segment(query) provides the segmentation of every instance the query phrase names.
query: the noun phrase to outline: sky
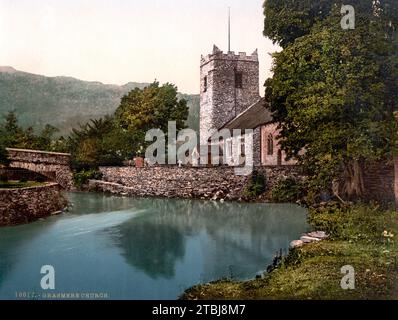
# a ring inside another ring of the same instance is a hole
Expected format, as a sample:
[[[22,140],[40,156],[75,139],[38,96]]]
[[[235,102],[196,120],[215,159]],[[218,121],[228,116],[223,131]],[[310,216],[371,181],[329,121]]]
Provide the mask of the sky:
[[[252,53],[258,47],[260,63],[260,88],[270,74],[271,58],[269,54],[280,49],[262,35],[263,23],[262,0],[0,0],[0,66],[11,66],[19,70],[49,76],[69,76],[88,81],[99,81],[104,83],[121,85],[130,82],[151,82],[156,79],[162,83],[169,82],[176,84],[182,93],[199,93],[199,77],[200,55],[210,54],[214,43],[222,50],[227,51],[228,37],[228,7],[231,7],[231,51]]]

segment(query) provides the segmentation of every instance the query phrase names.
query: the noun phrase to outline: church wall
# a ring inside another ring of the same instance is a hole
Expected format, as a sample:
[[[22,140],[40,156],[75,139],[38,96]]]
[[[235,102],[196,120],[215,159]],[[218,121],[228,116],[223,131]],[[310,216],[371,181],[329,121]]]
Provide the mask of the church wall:
[[[260,150],[261,158],[261,165],[269,166],[288,165],[296,165],[298,161],[292,160],[286,160],[286,154],[280,147],[277,138],[279,134],[278,125],[276,124],[268,124],[261,127],[261,152]],[[271,134],[273,142],[273,150],[272,154],[268,154],[268,138]]]

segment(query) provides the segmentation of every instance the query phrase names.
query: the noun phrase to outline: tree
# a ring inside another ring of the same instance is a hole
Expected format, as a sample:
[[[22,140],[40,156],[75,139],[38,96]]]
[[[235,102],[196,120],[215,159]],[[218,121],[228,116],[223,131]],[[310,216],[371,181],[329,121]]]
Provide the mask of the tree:
[[[115,114],[116,120],[122,129],[126,130],[136,137],[136,143],[141,146],[145,145],[145,135],[148,130],[155,129],[160,129],[167,134],[168,121],[176,121],[178,130],[186,128],[186,122],[188,115],[188,109],[186,99],[178,99],[177,87],[168,83],[161,86],[156,81],[144,89],[136,88],[122,98],[121,104]]]
[[[122,164],[123,160],[130,159],[134,156],[141,155],[145,150],[146,143],[145,138],[146,132],[151,129],[161,129],[166,133],[168,128],[168,121],[176,121],[178,130],[184,128],[188,113],[187,102],[183,99],[178,99],[176,86],[169,84],[159,86],[159,82],[155,82],[144,89],[136,88],[122,98],[121,104],[113,117],[109,116],[96,120],[92,120],[78,129],[74,129],[68,140],[69,150],[72,154],[74,169],[95,169],[100,166]]]
[[[53,142],[55,143],[54,139],[54,135],[59,132],[59,129],[51,125],[47,124],[41,132],[39,136],[37,138],[37,148],[40,150],[53,150]]]
[[[293,0],[266,0],[264,3],[264,13],[265,17],[264,26],[264,35],[268,37],[276,43],[280,45],[284,48],[295,41],[294,40],[309,33],[313,25],[318,21],[322,20],[329,15],[332,6],[335,1],[325,0],[321,1],[311,0],[303,0],[299,1]]]
[[[1,144],[6,147],[17,147],[21,143],[24,138],[24,134],[23,129],[19,127],[18,122],[17,116],[16,116],[15,112],[10,112],[4,117],[4,121],[0,127],[0,134]]]
[[[19,124],[17,116],[15,112],[9,112],[5,117],[3,122],[0,126],[0,144],[6,147],[26,149],[33,149],[49,151],[53,151],[53,148],[56,143],[54,136],[58,131],[58,129],[50,125],[46,125],[42,131],[39,135],[35,134],[35,133],[32,127],[30,127],[23,129]]]
[[[372,2],[359,3],[356,11],[357,23],[355,30],[342,30],[340,25],[341,15],[338,1],[310,1],[304,3],[317,2],[319,6],[329,6],[330,10],[327,15],[305,21],[301,24],[297,19],[297,30],[290,33],[288,25],[290,18],[280,22],[274,27],[266,25],[265,33],[284,46],[284,50],[274,55],[273,78],[266,81],[266,96],[270,103],[275,121],[280,123],[282,148],[287,152],[288,156],[298,158],[311,175],[314,188],[319,189],[330,187],[332,180],[343,173],[344,179],[343,194],[349,198],[361,198],[363,194],[362,172],[364,163],[390,157],[397,149],[397,139],[398,125],[394,115],[397,108],[397,86],[398,68],[395,15],[397,4],[387,1]],[[271,5],[276,6],[276,1],[265,1],[265,11],[272,15]],[[272,21],[282,18],[280,12],[273,17],[267,17]],[[291,1],[278,1],[283,5],[287,5]]]
[[[398,10],[396,4],[396,0],[350,0],[349,2],[342,0],[264,0],[264,35],[272,40],[284,48],[293,43],[297,39],[310,33],[312,29],[317,23],[326,20],[333,12],[339,11],[343,4],[347,4],[352,5],[358,14],[371,16],[376,12],[381,12],[385,20],[385,27],[394,30],[397,25]]]
[[[79,170],[80,169],[96,168],[103,165],[117,165],[121,164],[123,160],[131,156],[132,147],[129,142],[129,136],[121,128],[117,126],[113,118],[109,116],[96,120],[92,120],[78,129],[74,129],[68,139],[69,150],[72,154],[72,158],[74,167]]]

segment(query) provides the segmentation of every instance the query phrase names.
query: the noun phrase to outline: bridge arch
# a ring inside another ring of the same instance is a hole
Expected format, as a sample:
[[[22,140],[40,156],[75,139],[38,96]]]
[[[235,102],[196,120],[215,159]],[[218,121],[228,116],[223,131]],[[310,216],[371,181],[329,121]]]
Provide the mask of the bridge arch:
[[[38,173],[57,183],[65,189],[70,190],[73,186],[73,174],[70,165],[71,155],[67,153],[61,153],[33,150],[7,148],[9,160],[10,160],[9,168],[17,168],[24,169]]]

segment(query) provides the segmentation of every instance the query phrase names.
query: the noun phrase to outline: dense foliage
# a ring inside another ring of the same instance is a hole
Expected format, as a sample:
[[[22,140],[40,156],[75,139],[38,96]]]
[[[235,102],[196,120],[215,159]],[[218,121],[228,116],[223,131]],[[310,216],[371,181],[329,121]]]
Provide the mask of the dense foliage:
[[[136,135],[139,140],[143,143],[146,132],[152,129],[160,129],[167,134],[169,121],[176,121],[178,131],[186,127],[186,120],[188,116],[188,109],[186,99],[178,99],[178,94],[177,89],[174,85],[166,83],[161,87],[157,81],[142,90],[137,88],[133,90],[128,94],[122,98],[121,104],[115,113],[115,117],[119,125],[125,130]]]
[[[73,179],[76,187],[80,188],[86,184],[90,180],[101,180],[103,176],[101,172],[92,169],[86,170],[82,170],[74,173]]]
[[[266,191],[266,180],[265,176],[261,173],[257,171],[254,171],[251,176],[247,185],[244,191],[244,195],[249,199],[253,199],[259,196]]]
[[[74,129],[68,139],[68,146],[69,150],[72,154],[72,164],[74,168],[78,170],[82,169],[95,168],[102,165],[120,165],[124,159],[132,156],[132,149],[129,143],[129,137],[121,130],[117,127],[113,117],[107,117],[96,120],[92,120],[78,129]]]
[[[169,83],[161,86],[156,82],[143,89],[136,88],[122,98],[120,106],[114,115],[96,120],[92,120],[78,129],[74,129],[68,140],[69,149],[73,157],[73,165],[77,170],[93,168],[108,165],[121,165],[124,160],[130,160],[137,156],[143,156],[146,148],[145,135],[149,129],[161,129],[167,134],[168,121],[176,121],[178,130],[184,128],[188,113],[188,108],[185,100],[178,98],[177,88]]]
[[[76,177],[79,183],[92,173],[92,169],[96,170],[99,166],[114,165],[121,165],[124,160],[130,160],[134,157],[144,155],[146,144],[145,135],[148,130],[159,128],[167,132],[168,121],[176,121],[178,130],[185,128],[188,114],[187,100],[180,98],[175,85],[167,84],[160,86],[158,82],[154,83],[142,89],[136,88],[122,98],[121,104],[114,115],[92,120],[76,129],[74,129],[67,139],[56,137],[58,130],[50,125],[46,125],[39,134],[35,133],[32,127],[25,129],[19,125],[15,112],[8,113],[0,127],[0,163],[7,164],[7,158],[6,147],[52,151],[67,152],[72,153],[72,166],[77,172],[81,171],[81,175]]]
[[[398,89],[397,22],[397,2],[389,1],[351,1],[356,10],[356,25],[354,30],[343,30],[341,26],[341,1],[275,1],[267,0],[264,5],[266,20],[264,33],[285,48],[282,52],[274,54],[273,78],[266,81],[266,96],[270,103],[275,121],[280,123],[282,146],[289,156],[298,158],[312,176],[312,187],[322,190],[331,187],[332,180],[343,173],[344,180],[339,190],[345,197],[361,197],[363,193],[362,167],[366,161],[377,161],[388,158],[397,151],[398,127],[395,115],[397,108]]]
[[[271,194],[272,201],[282,203],[291,203],[296,202],[304,197],[305,193],[306,186],[304,182],[299,181],[293,178],[288,178],[278,182],[272,189]]]
[[[0,157],[4,159],[5,152],[5,148],[33,149],[51,151],[65,151],[66,147],[65,138],[56,138],[55,135],[58,131],[56,128],[50,125],[45,125],[39,134],[35,133],[32,127],[25,129],[19,124],[17,116],[14,112],[9,112],[4,118],[4,119],[0,124]]]

